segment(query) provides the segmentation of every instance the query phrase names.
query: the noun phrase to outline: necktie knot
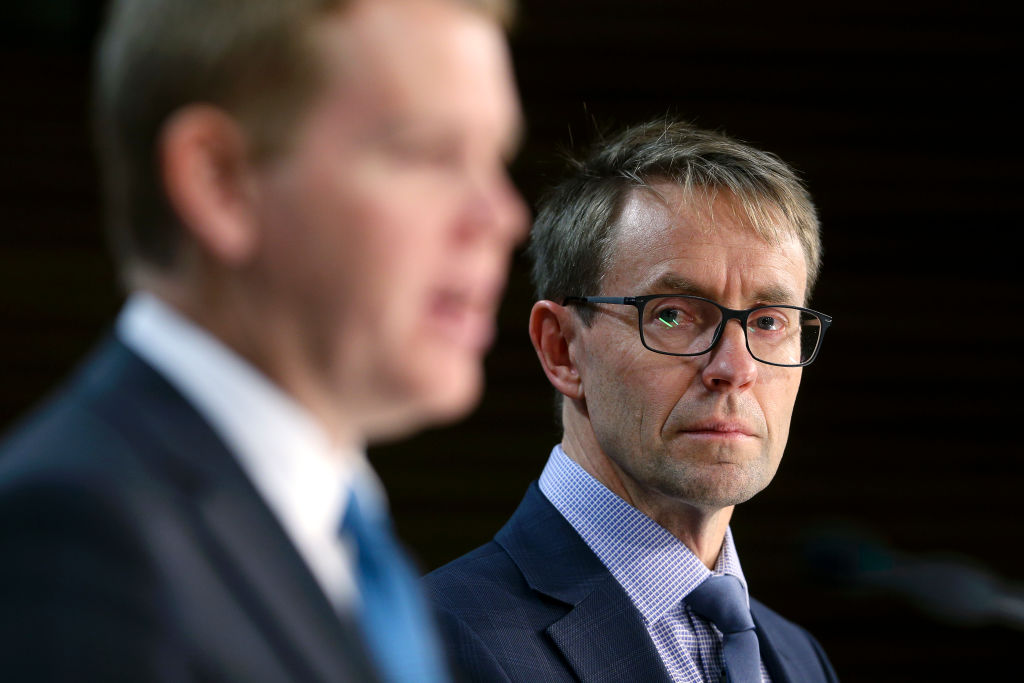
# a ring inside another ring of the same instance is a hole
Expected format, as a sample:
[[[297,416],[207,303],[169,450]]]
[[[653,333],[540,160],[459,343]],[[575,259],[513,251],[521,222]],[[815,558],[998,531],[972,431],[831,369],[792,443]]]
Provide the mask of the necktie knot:
[[[753,622],[742,585],[736,577],[727,575],[709,577],[684,599],[690,609],[699,616],[714,624],[723,634],[722,650],[726,673],[724,679],[734,683],[757,683],[761,681],[759,647]]]
[[[754,629],[754,624],[747,603],[744,591],[739,579],[730,575],[710,576],[686,597],[686,601],[693,611],[705,619],[714,623],[723,634],[734,633]]]

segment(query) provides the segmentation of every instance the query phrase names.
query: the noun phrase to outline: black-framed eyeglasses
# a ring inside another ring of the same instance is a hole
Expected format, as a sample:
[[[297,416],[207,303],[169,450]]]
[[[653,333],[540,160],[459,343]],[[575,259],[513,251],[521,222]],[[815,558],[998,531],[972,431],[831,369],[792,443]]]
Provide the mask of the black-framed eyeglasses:
[[[787,305],[761,306],[744,310],[729,309],[709,299],[687,295],[647,295],[634,297],[575,296],[567,297],[562,304],[606,304],[629,305],[637,308],[640,337],[644,347],[657,353],[675,356],[695,356],[709,353],[720,338],[728,321],[736,319],[743,328],[748,352],[756,360],[766,364],[785,367],[807,366],[814,361],[820,349],[824,335],[833,320],[830,316],[810,309]]]

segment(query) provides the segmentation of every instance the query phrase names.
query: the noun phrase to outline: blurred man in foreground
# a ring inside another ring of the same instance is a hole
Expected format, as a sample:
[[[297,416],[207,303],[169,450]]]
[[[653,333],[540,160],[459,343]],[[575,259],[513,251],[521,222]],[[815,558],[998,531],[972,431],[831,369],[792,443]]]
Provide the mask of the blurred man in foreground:
[[[388,529],[386,502],[363,452],[366,444],[460,417],[475,404],[482,385],[482,363],[512,248],[524,232],[525,211],[504,170],[517,142],[520,115],[502,29],[507,9],[500,0],[126,0],[112,5],[97,58],[96,120],[111,236],[130,294],[113,333],[51,401],[4,441],[0,460],[0,660],[8,680],[437,681],[447,677],[413,574]]]
[[[545,374],[561,396],[562,440],[514,515],[491,542],[429,575],[427,582],[453,656],[469,680],[492,681],[831,681],[836,677],[820,646],[807,632],[750,598],[728,524],[734,507],[769,485],[783,454],[803,366],[813,362],[831,318],[805,307],[817,274],[820,257],[819,224],[810,198],[790,169],[776,158],[719,135],[674,122],[656,121],[604,141],[543,203],[530,241],[539,300],[531,312],[529,332]]]

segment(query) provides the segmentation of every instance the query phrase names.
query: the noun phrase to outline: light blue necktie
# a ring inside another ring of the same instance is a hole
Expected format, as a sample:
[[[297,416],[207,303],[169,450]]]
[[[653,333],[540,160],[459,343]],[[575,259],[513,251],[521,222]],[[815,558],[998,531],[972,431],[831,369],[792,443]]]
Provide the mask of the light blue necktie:
[[[359,491],[353,490],[340,530],[354,541],[358,556],[356,581],[361,599],[358,616],[375,661],[385,680],[391,683],[440,683],[448,681],[433,626],[420,591],[415,573],[395,537],[385,509],[361,501]]]
[[[723,634],[723,652],[725,661],[726,675],[722,678],[730,683],[757,683],[761,681],[759,648],[754,624],[748,607],[744,590],[738,578],[730,575],[710,576],[685,598],[685,602],[698,615],[714,624]]]

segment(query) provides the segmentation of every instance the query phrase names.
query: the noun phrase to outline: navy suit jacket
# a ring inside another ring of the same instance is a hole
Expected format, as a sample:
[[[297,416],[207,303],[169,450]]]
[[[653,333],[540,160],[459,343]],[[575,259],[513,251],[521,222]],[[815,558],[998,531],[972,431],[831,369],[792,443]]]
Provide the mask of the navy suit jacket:
[[[519,681],[523,683],[569,681],[620,683],[624,681],[670,681],[639,613],[623,589],[565,519],[543,495],[535,482],[530,486],[522,503],[494,540],[428,575],[424,580],[437,613],[452,662],[469,681]],[[819,643],[806,631],[751,598],[751,611],[756,624],[762,657],[774,683],[809,683],[838,680]]]
[[[118,341],[106,342],[68,385],[6,440],[0,450],[0,676],[9,681],[375,681],[357,625],[350,618],[339,617],[278,522],[227,449],[193,407],[159,375]]]

